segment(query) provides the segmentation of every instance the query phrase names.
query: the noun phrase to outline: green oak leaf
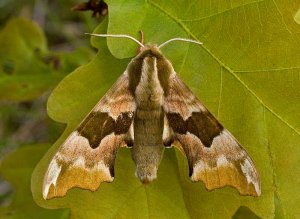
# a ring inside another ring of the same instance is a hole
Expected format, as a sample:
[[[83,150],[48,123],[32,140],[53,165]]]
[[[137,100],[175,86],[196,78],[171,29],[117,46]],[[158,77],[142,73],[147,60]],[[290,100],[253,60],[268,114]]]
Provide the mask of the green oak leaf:
[[[37,24],[29,20],[21,18],[12,18],[0,32],[0,99],[27,100],[38,96],[49,87],[49,83],[53,83],[53,79],[57,81],[59,77],[51,72],[52,71],[42,59],[42,56],[47,53],[47,46],[46,39],[42,31]]]
[[[129,59],[118,60],[113,57],[126,58],[135,56],[137,45],[125,39],[108,39],[108,44],[111,54],[105,49],[104,39],[92,38],[93,45],[99,49],[99,53],[93,61],[77,70],[63,80],[54,91],[48,103],[49,116],[58,121],[68,123],[65,133],[48,152],[35,169],[32,179],[34,197],[39,205],[49,208],[69,207],[75,218],[101,218],[114,217],[121,218],[126,216],[144,218],[231,218],[241,205],[250,210],[257,216],[263,218],[297,218],[300,214],[299,200],[300,194],[297,190],[300,180],[299,172],[300,150],[299,144],[300,140],[300,80],[299,76],[300,52],[300,26],[295,21],[294,17],[299,8],[300,1],[276,0],[239,0],[232,2],[224,1],[212,2],[207,0],[199,1],[143,1],[129,0],[125,2],[108,0],[109,14],[108,33],[116,33],[129,34],[137,38],[140,30],[144,32],[146,42],[161,43],[173,37],[185,37],[203,42],[202,46],[179,42],[170,44],[161,50],[171,60],[176,71],[208,108],[241,143],[252,157],[260,175],[262,186],[262,196],[257,198],[240,196],[235,189],[228,187],[208,192],[202,183],[191,183],[188,178],[187,162],[183,155],[173,149],[168,150],[160,167],[158,179],[147,187],[142,186],[133,176],[133,164],[130,158],[129,150],[123,149],[117,156],[115,181],[111,184],[103,183],[97,192],[93,193],[78,189],[73,189],[63,198],[46,201],[42,200],[41,191],[43,176],[50,161],[58,147],[68,135],[84,117],[116,79],[124,70]],[[96,33],[105,33],[105,28],[97,28]],[[164,182],[170,187],[163,187]]]
[[[1,163],[0,170],[1,175],[8,181],[11,183],[15,190],[12,203],[7,207],[0,207],[0,218],[5,219],[18,219],[22,218],[26,219],[29,218],[36,219],[41,218],[50,219],[54,218],[63,219],[69,218],[68,210],[50,210],[44,209],[36,205],[32,197],[30,186],[31,175],[34,168],[37,163],[49,147],[49,145],[28,145],[19,148],[15,151],[7,156]]]

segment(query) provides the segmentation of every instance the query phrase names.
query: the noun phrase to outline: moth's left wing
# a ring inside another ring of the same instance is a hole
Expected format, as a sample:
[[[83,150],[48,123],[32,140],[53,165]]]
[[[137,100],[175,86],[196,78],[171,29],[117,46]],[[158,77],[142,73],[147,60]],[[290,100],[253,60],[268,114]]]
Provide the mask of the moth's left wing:
[[[136,107],[134,99],[128,88],[129,84],[127,71],[121,75],[117,81],[107,93],[97,104],[76,130],[71,133],[70,135],[60,147],[50,163],[44,179],[43,192],[43,198],[48,199],[59,196],[64,196],[69,189],[74,187],[78,187],[95,191],[103,181],[110,182],[114,180],[114,162],[117,151],[121,146],[132,146],[133,138],[133,129],[132,122]]]
[[[174,72],[170,75],[169,92],[165,97],[163,106],[165,113],[164,141],[165,145],[173,144],[179,148],[187,157],[190,170],[190,177],[192,181],[197,181],[202,180],[205,184],[206,188],[210,190],[228,185],[234,187],[243,195],[259,196],[261,194],[259,176],[251,159],[247,153],[237,141],[217,120],[204,106],[190,90]]]

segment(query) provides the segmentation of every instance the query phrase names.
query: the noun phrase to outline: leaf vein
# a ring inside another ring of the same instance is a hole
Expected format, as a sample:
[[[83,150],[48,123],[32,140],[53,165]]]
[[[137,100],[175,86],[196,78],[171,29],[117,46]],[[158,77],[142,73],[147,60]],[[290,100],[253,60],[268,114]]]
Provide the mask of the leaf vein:
[[[220,114],[221,100],[222,96],[223,82],[223,69],[221,66],[220,73],[220,86],[219,99],[218,103],[217,118],[219,119]]]
[[[275,164],[274,166],[274,157],[271,149],[270,144],[269,134],[268,127],[266,119],[266,112],[264,107],[263,111],[263,115],[264,121],[266,132],[267,140],[266,138],[267,142],[267,149],[270,160],[270,162],[272,173],[273,186],[275,187],[274,196],[276,192],[277,195],[279,200],[281,201],[281,200],[277,191],[276,191],[278,187],[277,185],[275,169],[274,168]]]
[[[282,14],[281,11],[280,11],[278,6],[274,0],[272,0],[276,8],[276,9],[278,12],[284,25],[285,25],[286,30],[288,31],[291,36],[292,34],[293,33],[289,30],[287,25],[286,22],[285,22]]]
[[[179,71],[178,73],[180,74],[181,73],[184,66],[184,62],[185,63],[189,52],[190,46],[190,44],[188,44],[188,48],[187,49],[184,57]]]
[[[248,70],[234,70],[235,73],[249,73],[260,72],[264,72],[279,71],[294,70],[300,70],[300,67],[292,67],[288,68],[280,68],[268,69],[264,69]]]

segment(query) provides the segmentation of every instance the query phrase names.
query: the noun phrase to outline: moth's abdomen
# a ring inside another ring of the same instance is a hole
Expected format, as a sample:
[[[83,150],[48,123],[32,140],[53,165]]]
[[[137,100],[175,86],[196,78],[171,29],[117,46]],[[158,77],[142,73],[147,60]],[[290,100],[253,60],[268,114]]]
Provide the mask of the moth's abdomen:
[[[163,113],[161,108],[154,110],[145,110],[137,109],[135,118],[134,119],[134,141],[132,149],[132,155],[136,165],[136,176],[144,183],[150,182],[156,178],[156,173],[162,157],[164,148],[162,140],[163,130]]]

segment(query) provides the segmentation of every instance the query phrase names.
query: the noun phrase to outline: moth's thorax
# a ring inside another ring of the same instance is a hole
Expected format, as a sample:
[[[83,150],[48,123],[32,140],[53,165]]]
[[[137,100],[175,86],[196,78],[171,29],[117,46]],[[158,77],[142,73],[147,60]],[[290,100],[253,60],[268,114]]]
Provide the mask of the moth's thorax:
[[[161,52],[156,45],[146,45],[136,57],[132,59],[127,69],[129,77],[129,88],[136,98],[143,93],[140,92],[144,91],[148,94],[149,100],[156,100],[160,99],[157,95],[165,95],[168,93],[169,85],[169,80],[170,74],[174,71],[171,64],[165,57]],[[156,96],[149,96],[149,93],[152,93],[155,92]]]
[[[157,61],[155,57],[146,57],[143,59],[143,63],[141,73],[140,81],[135,90],[135,96],[136,102],[138,107],[146,108],[151,107],[151,108],[160,107],[162,104],[164,91],[159,81],[157,67]]]

